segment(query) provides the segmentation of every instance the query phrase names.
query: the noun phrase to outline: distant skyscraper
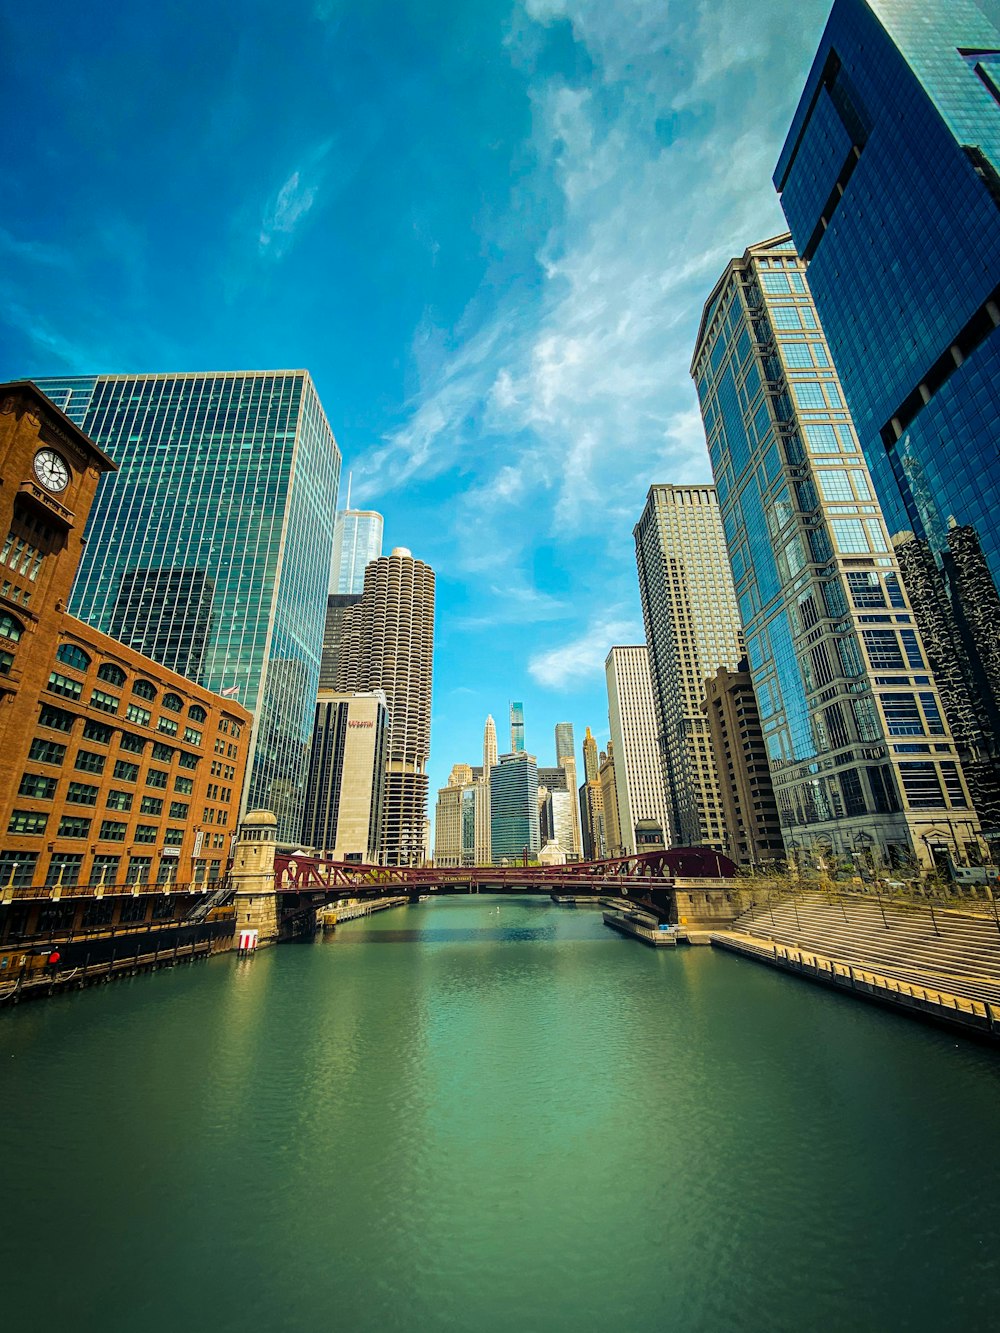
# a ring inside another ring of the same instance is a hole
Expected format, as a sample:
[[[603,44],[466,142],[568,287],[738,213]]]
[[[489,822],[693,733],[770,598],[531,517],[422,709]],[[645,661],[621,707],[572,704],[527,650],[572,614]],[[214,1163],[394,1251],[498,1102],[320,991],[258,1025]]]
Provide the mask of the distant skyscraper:
[[[717,772],[706,720],[701,709],[705,680],[724,665],[734,669],[742,655],[740,624],[715,487],[657,485],[650,488],[644,512],[634,530],[640,590],[672,836],[676,844],[709,846],[722,851],[725,836]]]
[[[339,861],[375,863],[379,861],[389,723],[386,697],[380,690],[365,694],[343,694],[321,690],[317,704],[301,841]]]
[[[498,755],[496,729],[492,715],[488,715],[484,727],[483,760],[483,775],[486,781],[489,781],[490,770],[496,765]]]
[[[596,740],[592,735],[590,727],[588,726],[583,744],[584,772],[585,781],[589,782],[597,780],[598,775],[598,748]]]
[[[115,460],[121,471],[103,478],[87,529],[88,542],[72,594],[70,611],[106,633],[124,636],[183,675],[235,697],[255,715],[244,807],[270,808],[278,818],[278,837],[292,842],[300,837],[308,758],[313,728],[341,456],[307,372],[236,372],[218,374],[122,375],[39,380],[44,391]]]
[[[621,856],[624,852],[619,821],[616,788],[615,760],[613,748],[613,742],[609,741],[608,750],[600,754],[599,769],[599,783],[603,821],[604,842],[603,855],[610,857]]]
[[[519,862],[526,851],[530,860],[540,849],[538,809],[538,773],[535,757],[523,751],[500,756],[497,765],[492,769],[490,781],[491,825],[491,850],[494,864]]]
[[[627,854],[648,849],[652,841],[662,847],[670,844],[661,762],[656,738],[657,727],[647,648],[643,646],[613,646],[606,659],[606,670],[611,738],[613,744],[618,815],[622,847]],[[646,827],[641,838],[639,826],[651,825],[659,831],[659,838],[648,836]]]
[[[577,789],[577,776],[574,735],[572,723],[557,723],[555,727],[556,762],[564,770],[567,789],[574,794]],[[568,846],[564,834],[560,833],[559,840],[569,859],[579,858],[582,854],[582,836],[578,810],[574,795],[568,817],[569,836],[570,840]]]
[[[417,864],[423,859],[428,797],[427,760],[429,756],[430,738],[435,582],[434,571],[404,548],[397,548],[389,555],[367,565],[362,601],[344,611],[342,649],[338,666],[338,690],[384,690],[389,703],[391,732],[388,753],[383,844],[387,865]]]
[[[918,860],[929,869],[946,852],[962,863],[977,846],[977,822],[888,536],[802,271],[789,237],[783,236],[752,247],[728,266],[707,301],[693,361],[745,633],[748,655],[786,847],[791,854],[814,861],[830,853],[843,859],[870,852],[892,862]]]
[[[511,702],[510,707],[510,719],[511,753],[520,753],[524,751],[525,745],[523,702]]]
[[[484,777],[475,778],[473,768],[464,764],[456,764],[453,768],[446,787],[439,789],[435,821],[434,861],[436,865],[448,867],[482,865],[490,865],[490,810],[489,787]]]
[[[603,802],[600,780],[596,779],[581,784],[579,791],[579,807],[582,831],[583,855],[587,861],[602,858],[605,854]]]
[[[1000,414],[1000,6],[987,0],[836,0],[777,167],[774,181],[799,252],[807,264],[809,284],[891,534],[910,529],[943,557],[949,520],[976,528],[995,581],[1000,582],[1000,459],[996,444]]]
[[[362,594],[364,585],[364,573],[368,564],[382,555],[383,516],[375,511],[350,509],[350,481],[349,479],[346,509],[337,513],[334,531],[334,543],[330,587],[331,594]]]

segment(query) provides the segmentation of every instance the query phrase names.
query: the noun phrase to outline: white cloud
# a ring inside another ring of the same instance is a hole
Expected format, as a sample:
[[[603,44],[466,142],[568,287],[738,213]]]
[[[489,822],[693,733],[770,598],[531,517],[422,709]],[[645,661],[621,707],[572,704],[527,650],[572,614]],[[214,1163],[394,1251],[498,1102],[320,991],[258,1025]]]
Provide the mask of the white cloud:
[[[528,665],[529,673],[538,684],[553,690],[568,690],[601,677],[608,651],[616,644],[645,643],[641,627],[634,622],[618,615],[611,615],[592,622],[584,633],[571,641],[551,647],[532,656]]]
[[[333,145],[333,140],[324,140],[306,154],[302,164],[292,171],[266,206],[258,233],[258,254],[280,258],[286,251],[296,230],[313,207],[325,175],[325,162]]]
[[[491,316],[476,324],[474,297],[457,330],[418,329],[412,358],[421,378],[403,425],[354,466],[367,494],[385,494],[451,472],[459,492],[448,503],[435,541],[438,564],[470,582],[470,609],[463,628],[485,627],[514,603],[485,595],[488,585],[535,588],[535,548],[585,542],[600,573],[578,560],[554,608],[540,594],[529,620],[555,618],[572,634],[601,581],[619,601],[636,593],[631,532],[651,483],[710,481],[711,473],[689,364],[703,304],[730,257],[784,226],[770,177],[822,24],[826,0],[702,0],[698,5],[656,0],[524,0],[512,23],[507,51],[526,77],[532,117],[533,173],[517,187],[529,193],[535,178],[557,188],[558,207],[537,245],[538,286],[485,304]],[[530,668],[533,678],[556,689],[601,672],[608,642],[594,647],[590,631],[566,645],[537,651]],[[590,67],[574,81],[536,73],[549,24],[568,21]],[[503,247],[502,233],[483,236],[484,253]]]

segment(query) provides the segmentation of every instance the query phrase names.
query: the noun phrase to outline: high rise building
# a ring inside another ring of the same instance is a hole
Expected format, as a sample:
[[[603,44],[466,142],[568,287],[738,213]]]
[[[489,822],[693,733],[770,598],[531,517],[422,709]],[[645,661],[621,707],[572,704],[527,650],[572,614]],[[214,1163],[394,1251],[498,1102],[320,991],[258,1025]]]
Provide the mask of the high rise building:
[[[427,818],[428,780],[426,769],[430,745],[435,580],[434,571],[404,548],[395,548],[389,557],[381,557],[367,566],[362,601],[344,611],[337,684],[341,691],[384,690],[389,704],[390,728],[382,842],[387,865],[418,865],[424,856],[424,825]]]
[[[336,686],[341,652],[343,647],[344,625],[344,614],[350,608],[357,605],[361,598],[360,592],[349,594],[330,594],[327,599],[327,609],[323,635],[322,650],[319,684],[320,690],[333,690]]]
[[[583,745],[584,769],[584,776],[586,783],[596,780],[598,776],[598,748],[596,740],[592,734],[588,725]]]
[[[976,529],[994,579],[1000,582],[1000,459],[995,442],[1000,409],[1000,8],[990,0],[836,0],[776,169],[774,180],[798,251],[807,265],[811,290],[891,534],[910,529],[941,557],[946,550],[949,521]]]
[[[464,764],[453,765],[446,788],[439,788],[435,822],[434,862],[439,866],[469,866],[490,864],[490,813],[489,786],[483,777],[476,778],[471,767]]]
[[[953,527],[948,532],[949,549],[940,569],[928,544],[910,532],[897,534],[892,541],[906,592],[914,613],[985,839],[991,844],[991,863],[1000,861],[1000,670],[997,628],[1000,623],[1000,597],[986,565],[974,529]]]
[[[523,751],[500,755],[490,774],[491,846],[493,864],[520,862],[525,854],[532,859],[540,849],[540,836],[538,814],[538,772],[535,757]]]
[[[520,753],[524,751],[525,745],[523,702],[511,702],[510,707],[510,721],[511,753]]]
[[[608,749],[600,754],[598,782],[599,786],[603,819],[603,834],[604,840],[603,855],[610,857],[622,856],[625,851],[622,842],[618,810],[616,786],[615,760],[613,742],[609,740]]]
[[[663,783],[663,774],[657,740],[657,724],[647,649],[641,646],[614,646],[605,658],[611,740],[614,756],[617,805],[621,842],[626,854],[669,845],[669,829]]]
[[[785,851],[761,724],[748,664],[744,658],[737,673],[723,667],[707,682],[703,707],[707,717],[719,776],[726,833],[726,854],[738,865],[758,866],[783,860]]]
[[[348,487],[347,507],[336,514],[330,587],[330,593],[340,595],[361,594],[364,586],[364,573],[368,564],[382,555],[383,516],[375,511],[351,509],[350,504],[350,481]]]
[[[582,831],[584,859],[589,861],[603,858],[606,854],[602,792],[600,780],[596,778],[581,785],[579,789],[579,803]]]
[[[583,745],[584,781],[579,788],[579,812],[582,856],[587,860],[599,859],[603,852],[603,807],[600,794],[598,750],[597,744],[588,725]]]
[[[278,818],[278,838],[299,839],[319,671],[340,464],[339,451],[309,374],[301,371],[95,376],[37,381],[54,402],[118,463],[119,471],[103,477],[87,528],[87,544],[70,600],[71,612],[108,634],[128,634],[130,642],[186,677],[238,700],[255,715],[244,807],[271,809]]]
[[[557,723],[555,727],[556,762],[564,770],[567,789],[574,794],[577,789],[577,776],[574,735],[572,723]],[[568,817],[569,842],[565,842],[565,834],[559,837],[560,844],[570,860],[579,858],[582,854],[582,836],[577,805],[574,797]]]
[[[496,729],[492,715],[488,715],[484,727],[483,758],[483,776],[488,784],[491,768],[496,765],[498,756]]]
[[[3,909],[0,931],[18,939],[128,924],[137,935],[142,926],[188,914],[167,898],[171,886],[205,883],[221,878],[235,831],[252,719],[243,707],[194,683],[67,613],[66,602],[86,546],[83,535],[101,477],[114,474],[114,463],[31,382],[0,385],[0,671],[0,886],[59,886],[67,897],[41,895]]]
[[[735,668],[742,655],[741,630],[715,487],[656,485],[649,490],[644,511],[634,530],[640,590],[672,840],[675,844],[723,849],[725,836],[718,776],[706,720],[701,709],[704,680],[723,666]]]
[[[798,859],[876,855],[882,862],[935,864],[948,854],[961,863],[978,854],[977,821],[883,520],[797,255],[787,235],[751,247],[728,265],[706,304],[692,361],[746,637],[747,652],[787,851]]]
[[[337,861],[377,864],[381,857],[381,837],[389,730],[388,705],[383,691],[353,694],[321,690],[317,703],[301,841]]]

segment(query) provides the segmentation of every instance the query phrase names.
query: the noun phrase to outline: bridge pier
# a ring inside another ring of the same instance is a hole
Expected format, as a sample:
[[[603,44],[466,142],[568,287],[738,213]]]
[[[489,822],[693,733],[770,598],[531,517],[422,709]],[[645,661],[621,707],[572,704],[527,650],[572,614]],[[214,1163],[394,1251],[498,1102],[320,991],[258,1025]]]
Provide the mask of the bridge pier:
[[[235,893],[236,918],[235,929],[237,938],[241,930],[254,929],[258,930],[258,948],[276,943],[279,937],[279,915],[275,876],[276,818],[270,811],[255,811],[248,814],[240,827],[238,838],[235,846],[231,879]]]

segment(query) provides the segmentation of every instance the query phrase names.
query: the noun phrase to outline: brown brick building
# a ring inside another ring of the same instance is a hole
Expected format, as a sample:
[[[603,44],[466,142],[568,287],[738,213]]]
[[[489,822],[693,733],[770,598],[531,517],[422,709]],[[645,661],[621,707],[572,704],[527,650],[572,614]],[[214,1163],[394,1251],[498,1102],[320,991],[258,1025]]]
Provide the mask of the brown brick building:
[[[236,822],[247,757],[251,716],[245,709],[187,680],[68,615],[65,608],[82,551],[84,529],[100,477],[115,465],[31,383],[0,385],[0,755],[0,939],[24,938],[44,929],[57,931],[165,918],[177,913],[168,896],[177,886],[214,880],[224,871]]]
[[[757,704],[747,661],[743,658],[736,673],[721,666],[715,676],[706,680],[702,709],[706,716],[718,774],[725,833],[725,853],[739,865],[756,865],[773,863],[783,858],[785,851]]]

